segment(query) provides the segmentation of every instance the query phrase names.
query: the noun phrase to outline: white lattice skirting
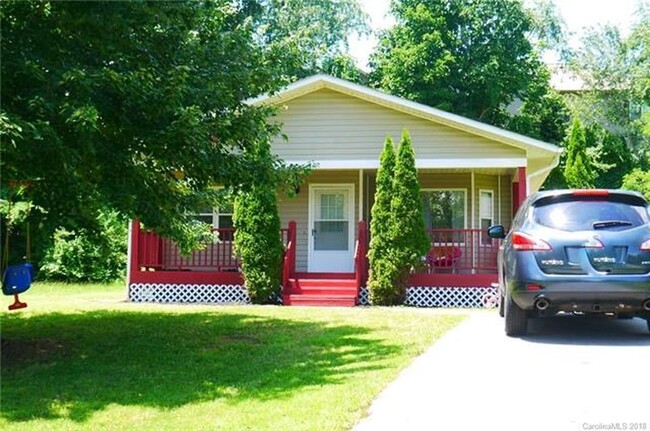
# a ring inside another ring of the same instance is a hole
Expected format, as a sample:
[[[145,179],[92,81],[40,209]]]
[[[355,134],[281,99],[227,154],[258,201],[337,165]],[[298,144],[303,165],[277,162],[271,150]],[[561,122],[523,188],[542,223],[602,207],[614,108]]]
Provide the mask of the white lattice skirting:
[[[226,304],[248,304],[251,302],[247,292],[244,287],[240,285],[182,284],[135,283],[129,285],[129,300],[135,302],[178,303],[203,303]]]
[[[498,289],[493,287],[408,287],[406,293],[406,298],[404,304],[408,306],[423,307],[462,308],[493,308],[498,306]],[[361,289],[359,300],[359,305],[369,305],[368,295],[368,291],[365,287]]]

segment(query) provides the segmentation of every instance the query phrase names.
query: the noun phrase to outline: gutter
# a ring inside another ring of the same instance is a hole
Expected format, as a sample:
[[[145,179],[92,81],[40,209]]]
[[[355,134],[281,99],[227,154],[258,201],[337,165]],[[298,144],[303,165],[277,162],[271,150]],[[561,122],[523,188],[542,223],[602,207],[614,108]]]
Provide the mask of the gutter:
[[[531,179],[542,175],[546,175],[552,170],[558,166],[560,161],[560,157],[563,151],[559,151],[554,157],[549,165],[534,172],[528,175],[527,176],[527,185],[526,183],[527,191],[530,193],[531,188],[530,187]],[[541,183],[540,186],[541,188]]]

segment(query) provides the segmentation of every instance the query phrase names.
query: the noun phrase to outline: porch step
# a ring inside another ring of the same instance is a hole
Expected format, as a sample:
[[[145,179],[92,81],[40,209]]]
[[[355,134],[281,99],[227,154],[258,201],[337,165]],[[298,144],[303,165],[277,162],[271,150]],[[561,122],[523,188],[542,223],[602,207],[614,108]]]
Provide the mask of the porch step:
[[[312,279],[293,279],[289,281],[288,293],[297,294],[328,295],[356,295],[356,281],[354,280]]]
[[[321,306],[356,306],[357,289],[355,280],[347,278],[343,279],[311,279],[300,278],[289,280],[289,284],[285,287],[284,296],[284,305]]]
[[[326,295],[304,294],[290,294],[284,296],[284,305],[303,306],[325,306],[348,307],[352,307],[356,306],[356,297],[348,295],[342,296]]]

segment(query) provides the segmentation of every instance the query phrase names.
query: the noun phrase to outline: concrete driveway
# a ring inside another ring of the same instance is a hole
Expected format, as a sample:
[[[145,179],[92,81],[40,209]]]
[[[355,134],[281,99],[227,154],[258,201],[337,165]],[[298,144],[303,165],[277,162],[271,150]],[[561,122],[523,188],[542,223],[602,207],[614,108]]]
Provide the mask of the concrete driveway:
[[[650,334],[643,319],[613,320],[589,318],[559,317],[532,320],[526,338],[510,338],[504,335],[503,321],[495,312],[477,311],[418,358],[373,402],[368,416],[355,427],[354,431],[389,430],[409,431],[414,430],[518,430],[572,431],[612,429],[650,431]]]

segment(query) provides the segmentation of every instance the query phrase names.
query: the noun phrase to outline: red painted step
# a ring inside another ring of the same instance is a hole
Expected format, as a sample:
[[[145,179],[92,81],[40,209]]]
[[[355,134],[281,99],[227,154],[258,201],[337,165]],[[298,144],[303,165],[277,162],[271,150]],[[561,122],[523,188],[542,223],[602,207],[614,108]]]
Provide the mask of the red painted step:
[[[298,278],[289,280],[289,285],[285,287],[283,302],[287,305],[322,306],[356,306],[357,289],[355,280],[347,278],[343,279],[315,279]]]
[[[290,294],[284,296],[284,305],[301,306],[327,306],[348,307],[352,307],[356,306],[356,297],[350,296],[340,297],[342,296],[320,295],[296,294]]]

